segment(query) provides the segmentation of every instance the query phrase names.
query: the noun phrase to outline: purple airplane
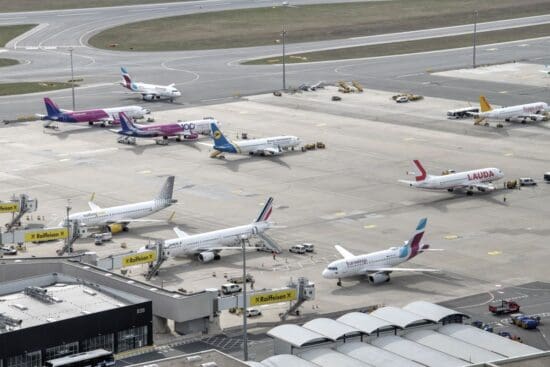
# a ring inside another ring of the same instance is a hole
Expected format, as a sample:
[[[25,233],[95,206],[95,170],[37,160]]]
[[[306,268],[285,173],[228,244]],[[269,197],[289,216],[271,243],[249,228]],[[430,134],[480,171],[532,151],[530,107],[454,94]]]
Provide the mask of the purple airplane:
[[[111,130],[125,137],[118,142],[131,144],[135,143],[135,138],[153,138],[162,137],[165,141],[169,137],[176,137],[180,141],[182,137],[187,140],[197,140],[203,128],[202,125],[208,124],[214,120],[202,120],[190,122],[182,122],[163,124],[142,125],[134,124],[124,112],[120,112],[119,117],[121,128],[120,130]],[[194,129],[198,127],[198,132]],[[202,126],[197,126],[196,123],[201,125]]]
[[[47,110],[47,115],[37,115],[40,119],[49,121],[44,126],[48,127],[53,122],[75,123],[88,122],[91,126],[95,122],[101,122],[103,127],[107,124],[118,123],[118,113],[124,113],[131,118],[142,118],[145,114],[149,114],[150,110],[137,106],[128,106],[89,110],[73,111],[60,109],[50,98],[44,98],[44,102]]]

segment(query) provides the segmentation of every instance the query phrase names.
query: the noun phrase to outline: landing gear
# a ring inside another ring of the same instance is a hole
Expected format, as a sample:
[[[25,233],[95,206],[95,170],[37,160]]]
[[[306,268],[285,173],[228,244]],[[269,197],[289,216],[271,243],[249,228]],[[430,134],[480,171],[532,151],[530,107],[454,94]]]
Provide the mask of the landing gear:
[[[337,286],[341,287],[342,285],[341,279],[339,278],[337,282]]]
[[[174,98],[170,98],[169,100],[172,104],[174,102]]]
[[[469,190],[466,192],[467,196],[472,196],[473,195],[473,191]]]
[[[447,189],[448,192],[452,192],[455,190],[452,188]]]
[[[136,139],[135,137],[123,136],[124,137],[119,137],[117,140],[118,143],[122,144],[135,145],[136,143]]]
[[[91,127],[92,125],[93,127],[94,123],[93,121],[89,121],[88,123]]]
[[[215,254],[214,259],[215,260],[220,260],[221,258],[221,256],[219,254]]]

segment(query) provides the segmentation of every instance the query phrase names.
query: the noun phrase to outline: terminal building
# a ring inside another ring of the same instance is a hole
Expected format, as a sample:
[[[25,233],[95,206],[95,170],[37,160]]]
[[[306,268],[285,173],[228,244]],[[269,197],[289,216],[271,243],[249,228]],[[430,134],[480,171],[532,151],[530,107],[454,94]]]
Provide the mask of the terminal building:
[[[97,284],[90,283],[68,275],[54,272],[0,283],[0,367],[28,367],[43,366],[46,361],[64,356],[101,348],[117,353],[153,344],[152,319],[152,301],[137,296]]]

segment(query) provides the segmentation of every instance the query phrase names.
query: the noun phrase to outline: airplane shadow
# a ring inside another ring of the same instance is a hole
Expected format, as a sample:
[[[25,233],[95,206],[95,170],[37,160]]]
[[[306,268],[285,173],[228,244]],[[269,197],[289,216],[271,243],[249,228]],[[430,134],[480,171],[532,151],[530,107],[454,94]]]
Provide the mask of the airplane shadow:
[[[375,285],[368,282],[367,278],[363,276],[353,277],[342,279],[343,286],[340,287],[336,285],[336,280],[334,280],[335,289],[332,290],[331,294],[337,296],[356,296],[359,292],[363,293],[368,292],[390,292],[394,293],[396,291],[416,293],[428,295],[441,295],[443,289],[449,289],[448,294],[453,295],[455,287],[461,287],[463,284],[460,279],[447,275],[443,272],[432,275],[428,275],[420,273],[410,274],[399,274],[401,275],[392,274],[389,282]],[[431,285],[429,286],[415,285],[427,282],[434,283],[438,283],[438,286]]]
[[[258,159],[262,159],[273,162],[289,169],[292,169],[286,162],[281,159],[277,157],[266,157],[249,156],[230,160],[224,159],[218,159],[221,163],[217,164],[223,166],[227,168],[233,172],[238,172],[242,164],[251,163],[257,161]],[[216,159],[218,158],[213,158]]]
[[[447,193],[451,196],[446,196],[438,199],[422,202],[418,202],[417,205],[421,206],[430,207],[438,210],[445,213],[448,211],[448,205],[459,200],[484,200],[494,204],[504,206],[509,206],[506,202],[495,197],[496,196],[501,194],[505,196],[508,190],[504,189],[494,189],[496,190],[485,192],[475,192],[473,195],[469,196],[466,193],[457,191],[451,193]]]
[[[61,128],[55,130],[47,128],[43,129],[44,134],[55,136],[59,139],[63,140],[67,138],[72,135],[85,134],[93,132],[97,129],[105,129],[98,127],[95,128],[91,126],[81,126],[66,130],[61,130]]]
[[[132,239],[137,239],[156,240],[162,238],[158,238],[158,235],[154,236],[149,235],[153,232],[160,230],[172,229],[173,227],[177,227],[187,232],[194,233],[198,231],[198,228],[183,224],[169,222],[167,222],[158,224],[148,225],[140,227],[132,227],[130,224],[129,230],[126,234],[127,238]],[[174,233],[168,237],[171,238],[175,238],[178,236]]]
[[[139,144],[139,139],[138,141],[135,145],[119,144],[124,147],[120,149],[122,150],[129,151],[137,155],[142,155],[144,152],[149,150],[166,148],[166,146],[165,145],[155,144]]]

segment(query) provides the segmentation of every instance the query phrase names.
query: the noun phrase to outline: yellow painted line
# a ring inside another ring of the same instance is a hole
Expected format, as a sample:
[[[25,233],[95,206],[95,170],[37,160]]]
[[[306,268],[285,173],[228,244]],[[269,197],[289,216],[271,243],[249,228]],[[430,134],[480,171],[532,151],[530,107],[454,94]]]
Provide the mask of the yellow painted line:
[[[153,171],[149,170],[143,170],[138,172],[140,174],[149,174]]]
[[[459,236],[457,235],[448,235],[444,236],[444,239],[449,240],[454,240],[459,238]]]
[[[341,212],[337,212],[336,211],[335,216],[345,216],[346,214],[346,212],[340,211]]]
[[[503,253],[500,251],[489,251],[488,254],[489,255],[493,256],[500,255]]]
[[[377,227],[377,225],[373,224],[367,224],[369,225],[364,225],[364,228],[367,229],[372,229]]]

